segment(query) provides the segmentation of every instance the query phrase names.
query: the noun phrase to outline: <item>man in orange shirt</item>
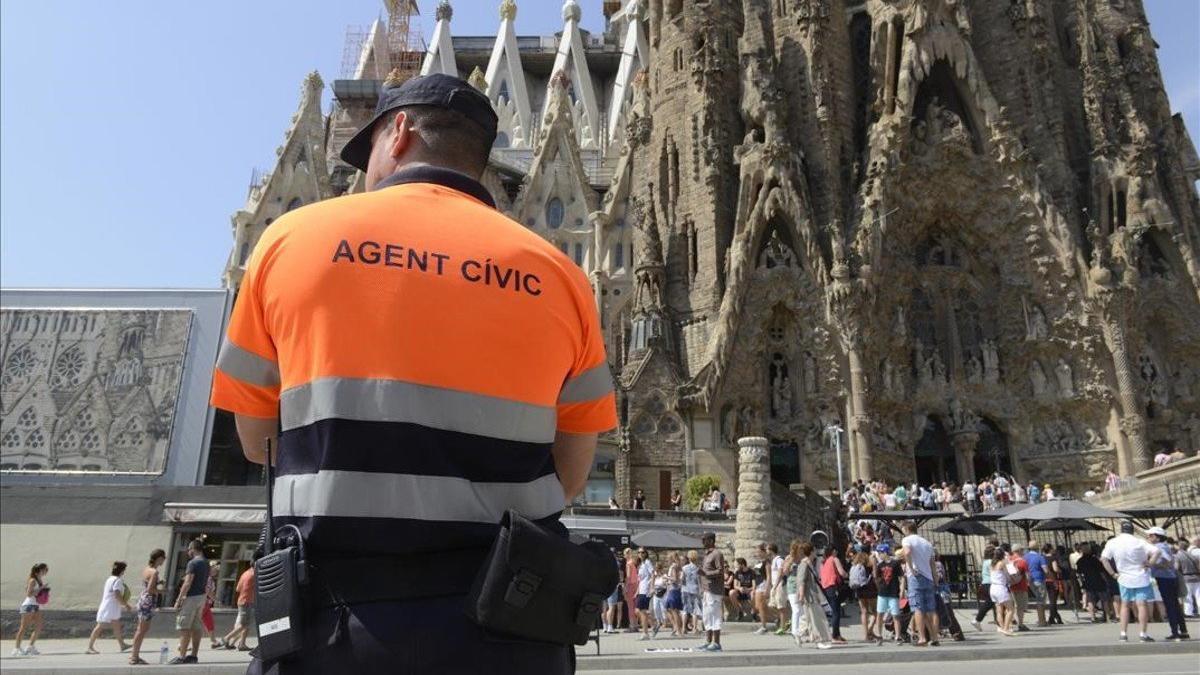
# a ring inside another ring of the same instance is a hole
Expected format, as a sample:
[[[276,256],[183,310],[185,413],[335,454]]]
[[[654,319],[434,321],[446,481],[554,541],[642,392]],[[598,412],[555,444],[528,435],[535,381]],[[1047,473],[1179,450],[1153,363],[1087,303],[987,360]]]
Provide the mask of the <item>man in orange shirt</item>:
[[[250,648],[246,646],[246,640],[255,624],[254,613],[255,583],[255,569],[252,565],[240,575],[236,585],[238,611],[233,629],[221,640],[221,646],[227,649],[236,649],[240,651],[249,651]]]
[[[295,525],[304,537],[313,578],[305,589],[308,612],[302,653],[282,663],[253,663],[250,672],[571,673],[574,649],[490,635],[464,617],[463,602],[508,508],[563,534],[560,510],[584,489],[599,433],[616,425],[615,398],[592,291],[584,272],[550,243],[499,213],[481,183],[498,122],[488,98],[462,80],[441,74],[419,77],[382,90],[376,116],[343,148],[342,159],[366,172],[367,192],[312,204],[280,217],[267,229],[250,257],[214,376],[213,405],[234,412],[244,453],[251,461],[264,462],[264,439],[279,436],[273,527]]]

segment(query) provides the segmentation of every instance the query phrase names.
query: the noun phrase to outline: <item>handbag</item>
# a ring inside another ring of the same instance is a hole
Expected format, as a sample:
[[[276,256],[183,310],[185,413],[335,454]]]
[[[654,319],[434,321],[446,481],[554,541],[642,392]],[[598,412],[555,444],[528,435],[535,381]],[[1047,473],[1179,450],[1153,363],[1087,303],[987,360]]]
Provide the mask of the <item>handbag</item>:
[[[50,597],[50,587],[44,587],[35,594],[35,600],[38,605],[44,605],[48,604]]]
[[[596,627],[603,602],[617,585],[619,577],[615,559],[603,544],[590,541],[578,546],[556,533],[522,516],[514,510],[509,510],[500,522],[500,530],[467,598],[467,614],[478,625],[494,631],[525,639],[568,645],[585,645],[590,632]]]

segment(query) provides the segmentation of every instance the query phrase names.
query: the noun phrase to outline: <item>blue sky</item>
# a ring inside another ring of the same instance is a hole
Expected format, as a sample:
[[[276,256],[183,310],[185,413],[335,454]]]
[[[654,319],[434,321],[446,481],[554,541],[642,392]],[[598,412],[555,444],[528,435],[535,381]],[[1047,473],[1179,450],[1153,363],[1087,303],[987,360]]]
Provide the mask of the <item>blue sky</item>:
[[[366,25],[383,11],[380,0],[215,0],[204,4],[138,0],[10,0],[0,3],[0,284],[7,286],[99,287],[216,287],[232,241],[229,215],[243,205],[252,169],[269,169],[295,107],[304,75],[316,68],[328,82],[339,75],[347,25]],[[1173,110],[1184,112],[1191,134],[1200,143],[1200,3],[1193,0],[1145,0]],[[456,0],[452,28],[455,35],[493,35],[498,24],[497,0]],[[518,33],[549,35],[561,28],[560,0],[519,0]],[[599,0],[582,0],[585,27],[597,31],[602,24]],[[421,24],[427,37],[432,31],[434,1],[422,0]]]

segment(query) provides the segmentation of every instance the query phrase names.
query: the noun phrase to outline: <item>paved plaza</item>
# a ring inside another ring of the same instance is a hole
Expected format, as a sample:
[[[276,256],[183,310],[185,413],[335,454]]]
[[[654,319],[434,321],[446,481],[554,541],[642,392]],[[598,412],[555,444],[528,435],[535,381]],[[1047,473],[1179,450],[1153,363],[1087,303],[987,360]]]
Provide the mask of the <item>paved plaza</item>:
[[[968,626],[973,612],[962,608],[957,615],[968,632],[966,642],[944,641],[940,647],[920,648],[887,644],[881,647],[861,642],[861,629],[856,622],[844,623],[843,635],[851,642],[823,652],[811,646],[797,648],[789,637],[752,634],[752,624],[733,624],[723,637],[724,653],[714,654],[691,651],[703,641],[695,636],[639,641],[637,634],[602,635],[599,656],[594,642],[578,649],[578,671],[603,671],[607,673],[680,673],[709,668],[741,673],[793,673],[798,665],[814,672],[844,672],[847,665],[887,664],[889,674],[925,672],[929,662],[988,660],[1004,666],[999,672],[1018,672],[1015,661],[1025,659],[1069,664],[1067,669],[1054,668],[1043,672],[1132,673],[1200,673],[1200,641],[1170,643],[1160,640],[1167,634],[1164,624],[1152,624],[1150,634],[1160,639],[1152,645],[1134,642],[1118,643],[1116,625],[1075,624],[1068,614],[1066,625],[1036,629],[1009,639],[990,630],[976,632]],[[40,657],[0,659],[0,671],[28,673],[161,673],[179,671],[228,675],[243,673],[249,656],[241,652],[201,649],[199,665],[166,667],[156,665],[161,640],[150,640],[144,657],[154,665],[130,668],[125,655],[115,653],[115,645],[110,639],[97,644],[101,655],[85,656],[86,639],[39,641]],[[11,652],[11,641],[4,642],[4,654]],[[1095,662],[1099,668],[1082,667],[1083,662]]]

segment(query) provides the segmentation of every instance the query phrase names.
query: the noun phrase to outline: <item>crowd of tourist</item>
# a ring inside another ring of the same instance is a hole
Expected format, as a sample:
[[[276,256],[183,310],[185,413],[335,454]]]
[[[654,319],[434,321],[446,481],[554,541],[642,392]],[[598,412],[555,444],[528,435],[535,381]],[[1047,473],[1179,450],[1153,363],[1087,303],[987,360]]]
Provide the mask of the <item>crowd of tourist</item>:
[[[842,502],[848,513],[853,514],[895,510],[950,510],[952,504],[961,504],[969,513],[996,509],[1013,504],[1030,504],[1052,500],[1058,497],[1051,485],[1029,481],[1024,485],[1011,476],[998,472],[976,483],[969,480],[960,485],[952,482],[936,482],[926,486],[919,483],[891,485],[885,481],[856,481],[842,494]]]
[[[797,645],[828,649],[847,642],[847,617],[855,617],[860,630],[856,638],[882,646],[886,641],[923,647],[968,639],[952,607],[951,581],[941,556],[911,521],[900,524],[896,535],[887,526],[878,532],[867,522],[848,527],[849,544],[843,550],[804,540],[793,540],[785,551],[763,542],[749,559],[739,557],[727,564],[712,534],[704,536],[705,551],[665,552],[625,549],[622,555],[622,580],[605,607],[603,631],[617,633],[625,623],[646,642],[668,631],[671,638],[705,634],[704,651],[721,651],[720,630],[725,621],[749,621],[757,624],[756,634],[790,635]],[[1062,623],[1067,608],[1082,611],[1084,619],[1097,623],[1120,622],[1120,640],[1128,641],[1128,623],[1136,624],[1139,641],[1152,642],[1147,623],[1156,616],[1166,624],[1170,641],[1189,639],[1185,617],[1200,617],[1200,535],[1189,541],[1171,539],[1163,529],[1152,526],[1141,538],[1127,521],[1119,534],[1103,542],[1080,543],[1070,547],[1035,542],[987,542],[978,572],[970,581],[978,595],[978,606],[969,625],[981,632],[990,616],[997,633],[1006,637]]]
[[[204,558],[203,542],[197,538],[188,545],[189,559],[175,605],[176,628],[180,635],[179,654],[169,662],[173,664],[196,663],[200,642],[207,636],[211,649],[233,649],[247,651],[246,638],[254,633],[254,569],[251,565],[238,579],[236,587],[238,611],[233,630],[222,638],[217,637],[212,609],[216,592],[217,562]],[[141,572],[141,589],[135,598],[124,578],[128,565],[123,561],[114,561],[104,582],[95,621],[85,653],[91,655],[99,654],[95,643],[105,631],[111,632],[121,652],[130,651],[129,665],[149,665],[141,656],[142,647],[157,609],[158,598],[166,589],[159,572],[167,557],[163,549],[155,549],[150,553],[146,567]],[[50,601],[50,587],[46,579],[50,568],[45,562],[33,566],[24,584],[24,597],[19,606],[20,621],[11,656],[40,656],[36,643],[43,626],[42,610]],[[125,642],[122,621],[126,613],[133,614],[137,621],[131,644]],[[28,645],[21,647],[27,635]]]

